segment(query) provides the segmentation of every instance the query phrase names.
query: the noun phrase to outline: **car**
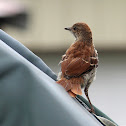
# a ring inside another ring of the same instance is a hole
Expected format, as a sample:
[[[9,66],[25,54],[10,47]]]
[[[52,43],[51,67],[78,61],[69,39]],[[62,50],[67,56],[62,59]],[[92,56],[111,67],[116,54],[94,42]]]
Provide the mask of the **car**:
[[[118,125],[107,116],[95,107],[96,114],[91,113],[86,109],[89,109],[89,104],[87,100],[80,96],[78,96],[75,98],[71,98],[63,88],[55,82],[57,78],[56,74],[37,56],[22,44],[18,41],[13,38],[6,33],[4,31],[0,30],[0,86],[0,125],[3,126],[100,126],[104,125],[109,126],[114,126]]]

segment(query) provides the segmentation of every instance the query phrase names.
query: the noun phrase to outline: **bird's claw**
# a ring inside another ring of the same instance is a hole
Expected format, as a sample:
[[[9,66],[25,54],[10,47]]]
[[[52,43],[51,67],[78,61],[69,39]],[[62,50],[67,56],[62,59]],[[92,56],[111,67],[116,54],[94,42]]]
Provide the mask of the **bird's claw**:
[[[95,114],[95,112],[94,108],[90,108],[92,109],[87,109],[90,113]]]

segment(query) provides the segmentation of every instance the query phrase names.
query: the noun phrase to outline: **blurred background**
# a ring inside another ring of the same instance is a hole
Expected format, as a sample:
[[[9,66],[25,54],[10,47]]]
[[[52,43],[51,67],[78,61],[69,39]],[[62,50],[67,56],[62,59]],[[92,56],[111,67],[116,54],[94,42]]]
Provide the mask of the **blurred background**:
[[[89,91],[89,95],[91,99],[93,104],[106,114],[121,126],[126,125],[126,62],[126,6],[126,0],[63,0],[0,0],[0,28],[16,39],[18,40],[31,50],[37,55],[42,58],[49,67],[57,74],[60,70],[60,66],[58,64],[61,58],[65,51],[75,39],[70,33],[64,30],[64,27],[72,26],[75,22],[85,22],[89,25],[92,30],[93,35],[93,39],[95,46],[98,51],[100,60],[98,69],[97,74],[97,78],[90,87]]]

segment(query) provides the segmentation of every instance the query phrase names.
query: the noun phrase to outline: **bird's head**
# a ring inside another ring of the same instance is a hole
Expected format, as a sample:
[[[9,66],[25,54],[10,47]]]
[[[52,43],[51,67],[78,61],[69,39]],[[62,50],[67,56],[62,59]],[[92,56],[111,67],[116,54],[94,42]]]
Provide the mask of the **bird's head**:
[[[92,42],[92,33],[89,27],[86,23],[78,23],[74,24],[72,27],[65,28],[65,30],[69,30],[75,37],[77,40],[78,41],[79,40],[84,41],[88,41]]]

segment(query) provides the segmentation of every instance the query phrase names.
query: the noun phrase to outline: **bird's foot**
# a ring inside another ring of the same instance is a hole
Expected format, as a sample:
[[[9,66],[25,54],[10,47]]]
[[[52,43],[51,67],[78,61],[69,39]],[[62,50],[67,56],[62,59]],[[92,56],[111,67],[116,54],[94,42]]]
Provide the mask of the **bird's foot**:
[[[95,112],[94,108],[90,108],[92,109],[88,109],[88,110],[90,113],[95,114]]]

